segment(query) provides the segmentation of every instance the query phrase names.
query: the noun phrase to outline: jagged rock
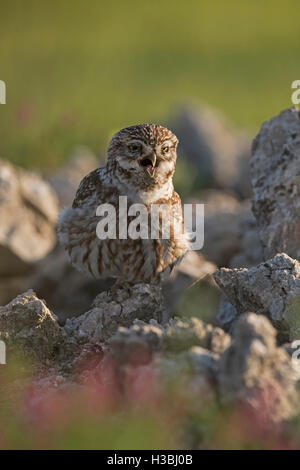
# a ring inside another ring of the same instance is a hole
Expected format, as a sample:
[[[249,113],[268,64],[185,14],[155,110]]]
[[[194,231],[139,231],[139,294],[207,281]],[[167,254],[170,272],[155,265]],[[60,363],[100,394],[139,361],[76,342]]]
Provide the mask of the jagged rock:
[[[279,252],[284,252],[293,258],[300,260],[300,138],[300,118],[299,111],[295,108],[290,108],[263,124],[259,133],[253,142],[251,162],[251,177],[253,189],[253,210],[257,220],[266,260]]]
[[[244,134],[233,131],[227,126],[223,117],[215,111],[207,108],[196,109],[191,107],[183,107],[179,111],[174,120],[173,127],[180,141],[180,145],[184,153],[197,175],[197,183],[201,182],[202,187],[213,186],[219,188],[232,190],[233,187],[239,194],[245,197],[250,196],[250,183],[248,166],[248,162],[250,154],[250,139]]]
[[[163,320],[165,315],[164,304],[160,287],[147,284],[136,284],[128,288],[124,287],[119,288],[116,292],[104,292],[97,296],[92,309],[77,318],[67,319],[65,329],[68,334],[79,339],[86,342],[99,343],[107,341],[117,330],[119,326],[130,327],[136,319],[142,320],[146,322],[153,319],[159,322]]]
[[[51,187],[37,175],[16,167],[5,161],[0,161],[0,276],[17,276],[26,273],[39,260],[45,257],[56,243],[55,226],[58,214],[58,206],[55,194]]]
[[[223,191],[217,190],[208,190],[199,192],[195,197],[187,199],[185,202],[190,203],[199,203],[204,204],[204,245],[200,252],[209,260],[219,266],[227,266],[234,255],[238,254],[242,249],[241,222],[247,217],[251,216],[250,204],[246,201],[242,203],[234,196]]]
[[[96,168],[100,166],[98,159],[91,150],[83,146],[82,146],[75,149],[73,153],[70,157],[66,165],[48,177],[48,180],[54,189],[58,197],[60,206],[62,208],[71,205],[73,201],[80,182],[86,175]]]
[[[246,269],[231,269],[223,268],[217,271],[214,276],[217,283],[237,310],[239,314],[249,311],[253,311],[258,314],[264,314],[268,316],[276,327],[280,328],[284,334],[288,332],[290,339],[296,339],[300,337],[300,263],[283,253],[277,255],[273,258],[252,268]]]
[[[67,349],[65,331],[60,328],[54,315],[52,314],[43,301],[38,298],[31,289],[23,294],[18,296],[5,306],[0,308],[0,337],[7,345],[11,350],[17,349],[35,359],[42,362],[59,358],[63,354],[65,354]]]
[[[282,348],[276,346],[276,331],[266,317],[257,315],[253,313],[242,314],[235,326],[232,343],[228,349],[222,354],[218,367],[218,386],[221,400],[226,403],[231,403],[239,400],[246,402],[269,419],[276,422],[290,418],[298,411],[298,400],[295,385],[300,376],[299,367],[293,364],[287,352]]]

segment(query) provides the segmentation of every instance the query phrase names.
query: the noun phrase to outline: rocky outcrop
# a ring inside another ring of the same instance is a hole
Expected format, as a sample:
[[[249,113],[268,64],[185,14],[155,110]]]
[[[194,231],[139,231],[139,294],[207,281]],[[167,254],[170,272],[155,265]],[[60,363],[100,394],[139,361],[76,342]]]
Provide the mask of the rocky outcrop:
[[[99,343],[107,341],[117,330],[119,326],[130,327],[136,319],[145,321],[156,320],[161,323],[165,316],[164,303],[160,287],[152,286],[148,284],[137,284],[133,286],[123,287],[115,291],[104,292],[98,295],[94,301],[92,309],[77,318],[67,319],[65,329],[68,334],[84,342]]]
[[[205,323],[196,318],[174,318],[163,325],[159,322],[162,312],[160,295],[153,286],[139,284],[130,291],[125,288],[113,292],[100,294],[95,300],[93,308],[83,316],[68,321],[64,329],[59,326],[55,317],[33,291],[28,291],[0,309],[0,338],[6,342],[9,351],[17,350],[32,358],[43,367],[43,377],[37,384],[47,383],[49,387],[77,387],[100,374],[101,380],[118,380],[115,384],[120,394],[125,381],[153,374],[161,386],[171,387],[180,384],[181,397],[194,403],[200,399],[202,403],[213,400],[216,405],[218,395],[224,404],[245,402],[258,412],[264,411],[268,420],[277,422],[288,419],[298,411],[296,386],[300,376],[299,366],[291,360],[286,348],[276,346],[276,331],[264,315],[248,314],[240,316],[235,325],[232,338],[221,329]]]
[[[290,339],[296,339],[300,337],[300,263],[285,254],[278,254],[273,258],[252,268],[231,269],[223,268],[217,271],[214,276],[217,283],[237,310],[239,314],[249,311],[268,316],[274,325],[278,327],[283,333],[288,335]]]
[[[64,331],[58,324],[56,318],[47,307],[45,303],[37,297],[33,291],[29,290],[23,294],[18,296],[4,307],[0,307],[0,339],[4,341],[8,347],[8,352],[11,350],[17,350],[38,362],[44,363],[48,361],[58,361],[63,357],[65,357],[68,349],[67,344],[67,337]]]
[[[253,142],[251,162],[251,178],[253,190],[253,210],[257,220],[261,240],[263,244],[265,260],[283,251],[293,258],[300,260],[300,168],[300,114],[296,108],[286,110],[263,124],[259,133]]]
[[[53,248],[56,242],[55,226],[58,214],[58,208],[57,199],[54,192],[48,184],[35,174],[13,166],[7,162],[0,161],[0,276],[13,276],[21,275],[27,272]]]

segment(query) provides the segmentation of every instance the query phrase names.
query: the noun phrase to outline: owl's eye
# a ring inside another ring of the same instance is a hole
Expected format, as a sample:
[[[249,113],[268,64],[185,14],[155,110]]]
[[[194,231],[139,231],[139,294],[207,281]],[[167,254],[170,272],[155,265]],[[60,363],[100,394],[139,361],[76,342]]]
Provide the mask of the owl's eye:
[[[170,149],[169,148],[168,146],[164,146],[163,148],[162,146],[162,151],[164,154],[168,153]]]
[[[132,152],[136,152],[140,150],[140,145],[136,144],[130,144],[129,146],[128,144],[128,149]]]

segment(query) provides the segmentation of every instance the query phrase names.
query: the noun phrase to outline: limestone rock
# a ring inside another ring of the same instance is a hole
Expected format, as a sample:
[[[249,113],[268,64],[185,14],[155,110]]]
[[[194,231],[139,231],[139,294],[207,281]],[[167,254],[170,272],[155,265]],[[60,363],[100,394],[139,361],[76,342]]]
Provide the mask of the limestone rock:
[[[253,142],[251,162],[251,178],[253,190],[253,210],[257,220],[260,234],[264,249],[265,259],[270,258],[283,251],[293,258],[300,260],[300,138],[300,114],[296,108],[290,108],[263,124],[259,133]]]
[[[0,337],[7,345],[11,350],[17,349],[35,359],[42,362],[56,359],[66,352],[66,335],[63,329],[59,327],[55,317],[50,311],[42,300],[36,297],[34,291],[30,290],[18,296],[5,306],[0,308]]]
[[[119,326],[130,327],[136,319],[145,321],[146,322],[152,319],[161,322],[164,316],[164,304],[160,287],[142,283],[136,284],[131,287],[125,288],[121,287],[114,293],[110,291],[101,293],[96,297],[92,309],[77,318],[67,319],[65,329],[69,335],[73,336],[86,342],[99,343],[106,341],[116,332]]]
[[[231,269],[223,268],[217,271],[214,276],[217,283],[237,310],[239,314],[249,311],[253,311],[258,314],[263,314],[268,316],[276,327],[289,334],[290,339],[296,339],[300,337],[300,263],[287,255],[282,253],[267,261],[249,269]]]
[[[0,276],[7,276],[24,274],[39,260],[45,257],[54,246],[56,242],[55,226],[58,214],[58,206],[55,194],[51,187],[37,175],[16,167],[5,161],[0,161]]]

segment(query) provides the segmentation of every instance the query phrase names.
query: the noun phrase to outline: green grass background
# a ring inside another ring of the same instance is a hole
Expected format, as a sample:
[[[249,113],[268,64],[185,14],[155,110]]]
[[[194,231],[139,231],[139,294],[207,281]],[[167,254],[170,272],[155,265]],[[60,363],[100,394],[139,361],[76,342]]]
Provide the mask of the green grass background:
[[[75,145],[86,144],[99,153],[103,151],[112,133],[122,127],[140,122],[154,121],[164,123],[171,118],[177,105],[187,101],[204,102],[221,109],[234,124],[249,129],[254,134],[262,122],[291,104],[291,82],[300,78],[300,33],[299,24],[300,0],[246,0],[208,1],[190,0],[183,2],[167,0],[137,1],[71,0],[2,0],[0,4],[0,79],[5,80],[7,87],[7,105],[0,105],[0,156],[25,166],[37,166],[43,169],[55,166],[63,161]]]

